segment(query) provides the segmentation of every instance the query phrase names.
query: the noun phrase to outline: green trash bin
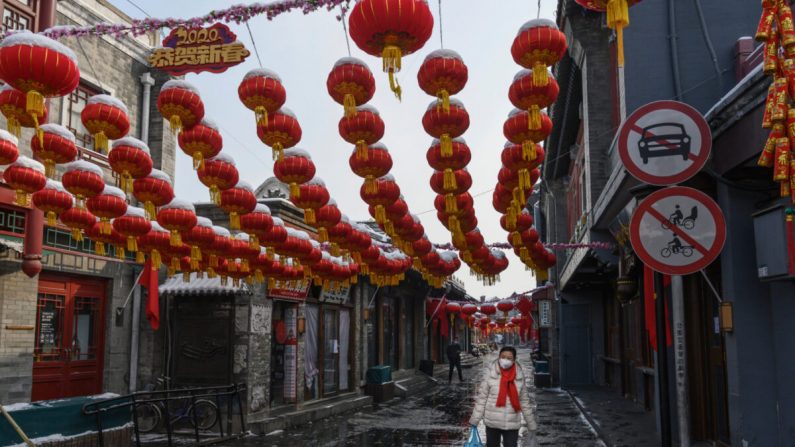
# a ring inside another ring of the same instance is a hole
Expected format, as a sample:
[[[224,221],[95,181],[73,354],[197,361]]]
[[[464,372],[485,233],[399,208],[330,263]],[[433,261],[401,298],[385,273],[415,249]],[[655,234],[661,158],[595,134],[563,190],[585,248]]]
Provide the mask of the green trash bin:
[[[392,381],[391,372],[391,367],[388,365],[378,365],[368,368],[366,375],[366,384],[383,384]]]

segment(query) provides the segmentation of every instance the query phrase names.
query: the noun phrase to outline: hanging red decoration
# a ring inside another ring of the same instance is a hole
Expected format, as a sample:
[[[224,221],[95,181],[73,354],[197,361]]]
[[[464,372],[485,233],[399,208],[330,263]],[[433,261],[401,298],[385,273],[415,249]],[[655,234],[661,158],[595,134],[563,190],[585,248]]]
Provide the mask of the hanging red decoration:
[[[328,234],[327,230],[340,222],[342,214],[337,205],[336,201],[330,198],[326,205],[318,209],[315,213],[315,219],[316,221],[315,226],[318,231],[318,239],[322,242],[328,241]]]
[[[128,206],[124,215],[113,220],[112,225],[114,230],[121,234],[127,240],[126,250],[132,253],[138,253],[137,262],[144,263],[143,253],[138,252],[137,238],[147,233],[151,230],[151,222],[146,218],[145,211],[141,208]]]
[[[205,160],[202,166],[197,169],[197,175],[201,183],[209,188],[211,201],[217,205],[220,203],[220,191],[234,187],[239,182],[239,174],[236,168],[234,159],[230,156],[222,152],[210,159]]]
[[[47,180],[44,188],[32,194],[32,201],[33,205],[44,213],[47,218],[47,225],[54,227],[57,223],[57,219],[59,215],[74,206],[74,197],[63,187],[61,183],[53,180]]]
[[[229,271],[233,271],[237,268],[241,269],[242,272],[247,273],[250,271],[250,266],[249,261],[257,258],[260,252],[260,248],[253,248],[249,236],[245,233],[236,233],[231,239],[231,243],[229,251],[229,256],[228,260],[235,259],[239,259],[243,262],[238,265],[229,265]]]
[[[199,123],[204,117],[204,106],[202,100],[196,87],[184,80],[172,79],[163,84],[157,99],[157,107],[163,117],[168,120],[172,131],[176,132],[183,128],[190,128]]]
[[[207,260],[207,270],[209,278],[214,278],[219,267],[228,255],[231,247],[231,233],[225,228],[218,226],[213,226],[212,229],[215,235],[212,243],[205,247],[204,252],[209,255],[209,260]]]
[[[278,217],[272,217],[273,225],[271,229],[267,234],[260,237],[259,240],[260,244],[268,248],[269,252],[271,252],[273,248],[278,246],[286,240],[287,236],[287,231],[283,220]]]
[[[379,142],[371,145],[367,148],[367,158],[360,157],[358,149],[354,150],[349,159],[349,164],[352,171],[356,175],[365,179],[365,188],[373,191],[375,179],[388,174],[393,166],[393,161],[385,145]]]
[[[388,174],[375,180],[375,188],[366,188],[364,184],[360,189],[360,196],[367,204],[374,206],[375,215],[374,217],[378,223],[383,223],[387,220],[385,211],[385,207],[391,205],[399,199],[400,193],[400,189],[392,175]]]
[[[283,150],[294,146],[300,142],[302,134],[300,125],[294,114],[287,107],[282,107],[277,111],[269,114],[266,124],[257,126],[257,134],[261,141],[272,149],[274,161],[283,158]]]
[[[305,214],[305,222],[310,225],[315,225],[316,221],[316,210],[327,204],[330,198],[330,195],[322,179],[316,177],[300,185],[298,195],[291,194],[290,199],[294,205],[304,210]]]
[[[316,168],[308,151],[297,148],[292,148],[283,151],[283,157],[274,162],[273,171],[276,178],[290,187],[290,196],[298,197],[300,195],[299,188],[300,185],[309,181],[315,176]]]
[[[5,83],[0,90],[0,111],[5,117],[7,121],[7,130],[18,138],[21,136],[21,128],[37,128],[39,124],[47,122],[48,111],[45,103],[40,113],[28,113],[26,110],[26,95],[22,92]]]
[[[382,58],[383,70],[389,75],[390,87],[397,97],[401,98],[401,88],[393,75],[401,70],[401,61],[402,57],[413,53],[422,48],[432,34],[433,26],[433,17],[426,0],[364,0],[356,3],[351,12],[349,21],[350,35],[358,47],[368,54]]]
[[[536,156],[534,160],[530,160],[529,157],[526,157],[522,145],[506,142],[503,150],[501,154],[501,159],[505,167],[511,170],[520,172],[520,175],[528,175],[521,172],[526,171],[528,172],[538,167],[545,160],[545,154],[544,150],[540,145],[536,144],[535,150]]]
[[[18,138],[6,131],[0,129],[0,165],[7,165],[16,161],[20,155],[18,147]]]
[[[495,314],[497,311],[497,309],[495,305],[490,303],[484,303],[486,304],[481,304],[480,308],[480,312],[484,314],[488,317]]]
[[[30,144],[33,156],[44,164],[47,177],[54,178],[56,170],[56,164],[63,164],[71,162],[75,160],[79,151],[76,146],[74,134],[64,127],[57,124],[44,124],[40,126],[38,136],[34,135]]]
[[[88,211],[88,210],[76,207],[72,207],[59,215],[60,222],[71,229],[71,236],[74,241],[79,242],[83,241],[83,232],[87,229],[92,227],[96,221],[96,217]]]
[[[177,198],[173,198],[170,202],[159,207],[157,214],[157,222],[164,228],[170,231],[170,240],[171,246],[179,246],[183,244],[181,235],[191,230],[197,224],[197,218],[194,205],[188,201]]]
[[[21,31],[6,36],[0,44],[0,79],[26,95],[25,110],[35,122],[45,113],[45,98],[64,96],[76,88],[80,79],[80,73],[77,64],[77,58],[73,51],[58,42],[39,34],[34,34],[27,31]]]
[[[189,230],[181,233],[182,242],[191,247],[189,259],[191,270],[200,271],[201,263],[204,259],[202,252],[211,247],[215,239],[215,234],[211,220],[205,217],[197,216],[195,225]]]
[[[111,228],[106,226],[100,221],[96,221],[92,226],[84,230],[85,234],[94,242],[94,253],[99,256],[109,256],[105,245],[112,245],[116,247],[116,255],[118,259],[125,260],[125,252],[124,248],[125,238],[120,234]]]
[[[607,13],[606,21],[608,26],[616,31],[617,55],[619,67],[624,67],[624,61],[623,29],[629,25],[629,8],[642,0],[574,0],[580,5],[590,10]],[[792,24],[789,24],[790,30],[792,29]],[[763,6],[767,1],[763,1]]]
[[[433,169],[444,172],[444,183],[452,185],[456,181],[452,171],[459,170],[465,168],[471,160],[471,152],[463,138],[458,137],[453,139],[451,143],[451,152],[446,156],[442,156],[442,146],[440,140],[434,140],[431,147],[427,150],[426,157],[428,163]]]
[[[113,219],[123,216],[127,208],[126,196],[124,192],[118,188],[106,184],[102,192],[86,200],[86,208],[99,219],[99,229],[103,235],[110,235],[112,228],[110,222]]]
[[[103,153],[107,153],[109,148],[109,144],[108,140],[116,140],[122,138],[128,134],[130,126],[129,115],[127,107],[122,101],[109,95],[103,94],[98,94],[89,98],[86,105],[81,113],[81,120],[84,126],[94,136],[94,149],[98,152]]]
[[[527,22],[521,27],[515,38],[511,48],[512,57],[516,63],[528,69],[533,69],[534,83],[540,87],[548,83],[547,68],[553,66],[562,58],[566,51],[567,45],[565,34],[561,32],[553,21],[546,19],[535,19]]]
[[[197,124],[187,129],[183,128],[178,135],[178,143],[183,152],[193,158],[193,169],[199,169],[203,164],[204,160],[214,157],[219,154],[223,147],[223,141],[217,125],[212,121],[205,117]]]
[[[164,205],[170,202],[174,199],[174,192],[170,177],[165,173],[157,169],[153,169],[148,176],[133,180],[133,194],[138,201],[144,203],[144,209],[148,218],[152,220],[156,219],[156,208]]]
[[[39,162],[24,156],[19,156],[13,163],[6,167],[3,173],[3,180],[16,192],[15,203],[20,206],[26,207],[30,205],[30,198],[32,194],[44,188],[46,184],[47,180],[44,166]]]
[[[521,233],[530,229],[533,224],[533,218],[527,209],[524,209],[516,215],[516,219],[513,221],[509,221],[508,216],[504,215],[500,218],[500,224],[505,231],[510,233],[510,237],[509,241],[513,247],[519,246],[522,244]]]
[[[438,107],[435,101],[429,105],[422,119],[423,127],[428,134],[439,139],[441,144],[440,153],[441,157],[451,157],[453,154],[453,149],[452,140],[462,135],[469,128],[469,116],[462,102],[454,98],[449,98],[449,110],[445,111]]]
[[[431,177],[430,184],[434,192],[445,197],[445,212],[450,213],[456,212],[458,208],[457,200],[456,196],[466,193],[472,185],[472,178],[466,169],[462,169],[453,171],[449,182],[445,181],[446,177],[444,172],[435,171]]]
[[[535,151],[536,147],[536,143],[543,141],[548,137],[552,130],[552,122],[545,112],[540,112],[541,122],[541,127],[536,130],[530,130],[530,115],[526,110],[514,109],[510,114],[503,127],[503,131],[506,138],[511,142],[517,144],[521,144],[523,149],[523,154],[526,160],[532,161],[536,159],[537,155]]]
[[[156,221],[152,221],[150,231],[143,235],[139,236],[137,242],[139,251],[149,254],[152,269],[156,270],[160,268],[167,251],[170,249],[170,232],[159,225]]]
[[[344,57],[337,61],[328,76],[327,83],[327,88],[330,96],[338,103],[344,106],[344,112],[346,117],[353,116],[356,112],[356,107],[363,105],[372,99],[376,89],[374,77],[368,66],[362,61],[356,58],[350,57]]]
[[[65,171],[62,177],[62,184],[68,191],[74,195],[77,200],[76,207],[84,207],[84,199],[93,197],[101,193],[105,187],[102,169],[96,165],[84,160],[76,160],[65,165],[64,169]]]
[[[432,52],[427,55],[418,72],[419,87],[429,95],[438,97],[439,105],[444,112],[449,112],[450,108],[449,98],[463,90],[468,79],[468,70],[461,57],[456,51],[445,49],[440,49]]]
[[[284,104],[286,100],[286,92],[282,84],[279,76],[274,72],[267,69],[259,68],[251,70],[247,73],[238,88],[238,95],[242,103],[251,110],[254,111],[256,120],[258,126],[267,126],[269,114],[278,111]]]
[[[367,105],[363,105],[356,108],[356,113],[350,116],[344,116],[340,121],[338,126],[340,134],[344,140],[356,146],[356,157],[365,160],[368,158],[368,147],[377,142],[384,136],[385,126],[378,112],[373,106]]]
[[[120,176],[119,182],[120,186],[125,193],[131,193],[133,188],[133,180],[146,177],[152,172],[153,166],[153,161],[150,155],[150,150],[144,142],[131,137],[127,137],[114,141],[108,155],[108,161],[112,170]]]
[[[273,220],[270,209],[266,205],[257,203],[252,212],[240,216],[240,224],[241,230],[245,232],[249,235],[252,248],[259,250],[260,246],[260,239],[266,238],[273,226]]]
[[[353,231],[353,228],[348,217],[343,214],[339,222],[335,225],[327,229],[328,234],[328,238],[332,245],[331,248],[331,254],[334,256],[340,256],[340,251],[339,247],[347,242],[348,238]]]
[[[218,206],[229,215],[229,224],[231,230],[240,230],[240,216],[254,210],[257,203],[256,197],[250,184],[244,181],[239,181],[234,187],[221,191],[220,196],[220,202]]]
[[[533,72],[536,68],[531,69],[524,69],[518,72],[511,85],[509,91],[509,99],[514,106],[519,109],[526,110],[529,115],[529,130],[539,130],[542,126],[541,110],[546,108],[555,102],[559,94],[560,88],[551,73],[547,75],[548,79],[547,84],[538,86],[534,82],[535,76]],[[546,70],[545,66],[542,70]]]

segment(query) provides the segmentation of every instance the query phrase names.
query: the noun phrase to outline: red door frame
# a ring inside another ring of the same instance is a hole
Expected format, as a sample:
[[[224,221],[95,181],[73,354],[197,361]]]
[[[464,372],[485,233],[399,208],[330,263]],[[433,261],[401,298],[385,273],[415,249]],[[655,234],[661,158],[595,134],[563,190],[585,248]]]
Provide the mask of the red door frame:
[[[83,277],[42,273],[39,279],[38,292],[64,296],[60,331],[61,341],[57,360],[44,360],[34,357],[33,372],[32,401],[84,395],[97,394],[102,391],[104,363],[106,281],[105,280]],[[83,360],[70,358],[75,354],[73,345],[75,297],[92,298],[99,300],[94,329],[95,355],[93,359]],[[40,313],[37,295],[36,343],[38,346]]]

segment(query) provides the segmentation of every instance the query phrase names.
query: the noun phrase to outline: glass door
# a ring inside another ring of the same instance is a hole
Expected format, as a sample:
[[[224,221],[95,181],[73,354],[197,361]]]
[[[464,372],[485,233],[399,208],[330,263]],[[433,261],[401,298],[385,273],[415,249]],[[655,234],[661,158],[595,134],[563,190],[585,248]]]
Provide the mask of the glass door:
[[[324,348],[323,359],[323,390],[324,396],[338,392],[339,378],[339,353],[340,349],[339,336],[338,313],[335,309],[324,308],[323,313],[323,344]]]

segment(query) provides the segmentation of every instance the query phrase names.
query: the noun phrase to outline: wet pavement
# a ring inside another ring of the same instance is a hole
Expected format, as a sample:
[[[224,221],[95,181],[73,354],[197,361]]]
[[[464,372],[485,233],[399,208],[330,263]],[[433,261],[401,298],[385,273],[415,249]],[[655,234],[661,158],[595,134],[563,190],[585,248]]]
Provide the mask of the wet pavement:
[[[468,421],[474,404],[473,397],[482,373],[482,367],[465,370],[465,382],[448,385],[443,381],[434,389],[424,394],[372,407],[360,412],[328,418],[299,428],[276,432],[262,436],[252,436],[220,445],[232,447],[304,446],[308,447],[355,446],[424,446],[463,445],[468,431]],[[539,427],[538,438],[541,446],[579,447],[604,446],[568,394],[559,390],[539,390],[537,394]],[[520,352],[519,360],[525,364],[529,364],[529,352]],[[482,439],[485,443],[485,427],[481,424],[480,429]]]

